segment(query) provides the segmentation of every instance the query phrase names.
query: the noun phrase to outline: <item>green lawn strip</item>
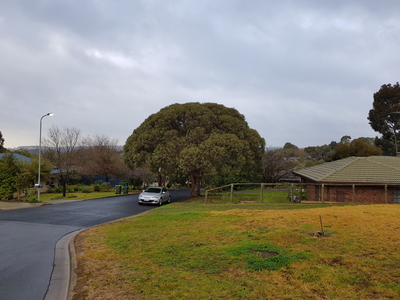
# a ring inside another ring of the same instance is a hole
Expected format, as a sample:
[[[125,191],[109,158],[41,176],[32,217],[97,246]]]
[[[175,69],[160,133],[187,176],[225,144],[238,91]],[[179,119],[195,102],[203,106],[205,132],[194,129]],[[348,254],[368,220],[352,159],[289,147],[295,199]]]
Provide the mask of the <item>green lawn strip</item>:
[[[87,193],[77,192],[67,193],[67,198],[61,198],[63,194],[49,193],[41,193],[40,196],[40,200],[42,201],[65,200],[72,200],[93,199],[98,198],[109,197],[120,196],[121,194],[117,195],[114,190],[111,192],[95,192]],[[29,201],[29,197],[22,197],[21,200],[25,201]],[[130,195],[139,193],[139,191],[135,191],[133,192],[129,192]],[[77,197],[72,197],[75,196]],[[54,198],[56,199],[51,199]]]

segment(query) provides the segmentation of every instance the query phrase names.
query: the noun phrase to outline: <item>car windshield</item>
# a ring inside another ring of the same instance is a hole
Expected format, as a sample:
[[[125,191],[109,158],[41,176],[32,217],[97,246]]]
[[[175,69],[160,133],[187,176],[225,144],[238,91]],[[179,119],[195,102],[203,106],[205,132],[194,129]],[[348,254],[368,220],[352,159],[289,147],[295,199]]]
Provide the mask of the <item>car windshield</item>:
[[[145,190],[145,192],[150,193],[160,193],[161,189],[159,188],[149,188]]]

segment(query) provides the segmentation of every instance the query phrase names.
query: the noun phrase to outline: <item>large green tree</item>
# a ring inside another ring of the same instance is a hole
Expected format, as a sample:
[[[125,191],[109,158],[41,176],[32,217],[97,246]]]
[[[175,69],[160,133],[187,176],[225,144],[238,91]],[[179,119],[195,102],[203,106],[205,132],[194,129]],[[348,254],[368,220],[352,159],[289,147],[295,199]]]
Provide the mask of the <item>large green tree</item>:
[[[2,153],[6,152],[6,148],[4,148],[4,141],[5,141],[3,137],[1,130],[0,132],[0,153]]]
[[[21,170],[20,165],[17,158],[14,157],[13,153],[8,153],[3,156],[0,160],[0,199],[4,198],[8,199],[12,199],[14,194],[18,190],[17,182],[18,176]]]
[[[374,144],[373,139],[362,137],[353,140],[350,142],[340,143],[335,147],[335,152],[332,156],[332,160],[336,160],[348,157],[355,156],[359,157],[378,156],[382,155],[382,150]]]
[[[318,146],[311,146],[304,148],[304,150],[312,160],[317,161],[322,160],[320,159],[325,159],[331,151],[332,151],[331,146],[324,144],[326,145]]]
[[[373,108],[369,111],[369,115],[368,117],[369,123],[374,130],[381,133],[384,136],[389,136],[391,135],[395,137],[395,142],[397,139],[397,135],[400,128],[400,86],[398,82],[394,85],[389,84],[381,86],[380,90],[373,95],[374,100],[373,103]]]
[[[153,172],[158,175],[160,185],[163,181],[163,178],[173,176],[179,170],[188,176],[192,183],[191,197],[199,196],[200,192],[200,184],[205,175],[215,174],[222,175],[237,175],[241,172],[256,173],[260,171],[261,162],[264,151],[265,142],[256,131],[250,128],[242,115],[235,109],[212,103],[188,103],[184,104],[173,104],[148,117],[133,133],[127,140],[124,149],[124,161],[131,168],[146,166]]]

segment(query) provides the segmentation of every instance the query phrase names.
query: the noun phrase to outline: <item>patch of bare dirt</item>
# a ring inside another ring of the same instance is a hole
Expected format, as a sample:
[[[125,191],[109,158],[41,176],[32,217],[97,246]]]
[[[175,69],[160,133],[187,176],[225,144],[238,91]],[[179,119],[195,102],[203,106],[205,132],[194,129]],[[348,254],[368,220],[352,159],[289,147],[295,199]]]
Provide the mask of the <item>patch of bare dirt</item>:
[[[280,253],[266,251],[250,250],[248,251],[251,253],[261,253],[263,259],[264,257],[265,259],[271,257],[276,256]]]
[[[308,235],[315,238],[328,238],[333,236],[331,235],[330,235],[324,232],[318,231],[314,232],[308,232],[307,235]]]

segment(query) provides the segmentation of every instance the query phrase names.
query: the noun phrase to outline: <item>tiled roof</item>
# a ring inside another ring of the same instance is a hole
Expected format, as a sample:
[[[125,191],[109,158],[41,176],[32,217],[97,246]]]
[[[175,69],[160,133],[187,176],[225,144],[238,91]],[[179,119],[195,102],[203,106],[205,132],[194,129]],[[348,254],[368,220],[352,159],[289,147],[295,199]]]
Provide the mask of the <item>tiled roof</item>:
[[[24,162],[30,162],[31,158],[18,154],[14,153],[13,156],[15,158]],[[4,156],[7,154],[1,153],[0,154],[0,159]]]
[[[384,156],[373,156],[369,157],[351,157],[332,162],[330,162],[296,171],[294,173],[318,182],[351,182],[355,183],[359,182],[366,183],[400,183],[400,158]]]

